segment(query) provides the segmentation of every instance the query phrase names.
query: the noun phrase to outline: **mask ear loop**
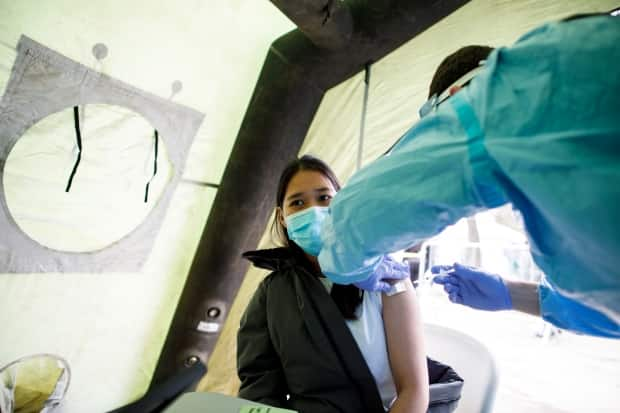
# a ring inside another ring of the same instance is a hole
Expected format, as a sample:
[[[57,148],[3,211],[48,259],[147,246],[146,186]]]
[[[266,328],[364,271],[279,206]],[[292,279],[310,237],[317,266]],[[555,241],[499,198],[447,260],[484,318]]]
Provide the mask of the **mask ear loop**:
[[[436,105],[438,100],[438,97],[436,93],[435,93],[423,104],[418,113],[420,118],[422,118],[426,116],[432,112]]]
[[[434,111],[440,104],[451,96],[450,91],[455,87],[462,87],[466,85],[483,70],[486,60],[480,60],[477,67],[471,70],[459,78],[438,95],[434,94],[425,102],[419,110],[419,117],[422,118]]]

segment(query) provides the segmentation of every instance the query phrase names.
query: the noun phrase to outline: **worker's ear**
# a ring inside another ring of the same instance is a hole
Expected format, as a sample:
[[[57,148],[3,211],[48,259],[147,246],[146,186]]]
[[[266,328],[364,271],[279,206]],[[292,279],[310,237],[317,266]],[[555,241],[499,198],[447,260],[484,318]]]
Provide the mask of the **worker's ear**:
[[[280,207],[276,207],[275,215],[275,219],[278,220],[279,224],[286,228],[286,224],[283,213],[283,209]]]
[[[462,87],[457,85],[456,85],[452,87],[451,87],[449,91],[449,95],[452,96],[460,90],[462,89]]]

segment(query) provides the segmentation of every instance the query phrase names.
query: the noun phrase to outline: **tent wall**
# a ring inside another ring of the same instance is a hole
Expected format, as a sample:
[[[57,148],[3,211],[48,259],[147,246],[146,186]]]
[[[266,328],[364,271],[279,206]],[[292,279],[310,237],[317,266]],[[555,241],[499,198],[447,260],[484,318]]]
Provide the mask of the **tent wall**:
[[[177,1],[164,0],[127,2],[119,0],[89,3],[77,0],[0,1],[0,95],[4,92],[15,57],[15,46],[22,33],[61,54],[112,77],[166,99],[172,96],[171,84],[176,80],[182,81],[183,90],[172,97],[172,101],[193,108],[206,116],[190,150],[183,177],[171,200],[166,216],[142,270],[137,272],[6,274],[0,261],[0,366],[27,354],[46,352],[58,354],[68,361],[72,370],[72,378],[67,397],[66,412],[103,412],[127,403],[144,393],[149,384],[216,191],[203,183],[219,183],[266,53],[272,40],[295,27],[268,1],[241,0]],[[96,43],[105,43],[109,54],[98,67],[91,50]],[[35,193],[45,182],[33,182],[24,191]],[[69,156],[65,173],[69,175],[74,159]]]

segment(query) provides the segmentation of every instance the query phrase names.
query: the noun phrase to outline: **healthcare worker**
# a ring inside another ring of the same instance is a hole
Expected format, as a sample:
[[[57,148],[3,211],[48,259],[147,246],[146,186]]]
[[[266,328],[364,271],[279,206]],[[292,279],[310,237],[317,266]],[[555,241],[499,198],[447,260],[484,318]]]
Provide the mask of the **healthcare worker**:
[[[382,278],[399,278],[384,261],[386,253],[401,250],[435,235],[461,218],[510,202],[522,213],[534,260],[546,275],[544,282],[528,293],[529,286],[514,290],[527,296],[538,295],[539,312],[545,319],[562,328],[594,335],[620,337],[620,183],[620,72],[615,66],[620,60],[620,19],[609,16],[597,16],[547,24],[526,34],[511,47],[495,49],[468,85],[447,99],[433,99],[426,107],[427,115],[414,125],[389,153],[356,173],[330,204],[331,214],[322,227],[322,247],[318,260],[324,273],[335,282],[371,288]],[[453,296],[457,302],[460,293],[463,304],[479,298],[488,307],[490,297],[503,297],[503,308],[514,308],[514,300],[501,278],[468,269],[481,277],[469,277],[468,284],[474,292],[480,279],[504,286],[489,290],[489,295],[466,294],[464,287]],[[448,270],[454,281],[462,271],[456,266]]]

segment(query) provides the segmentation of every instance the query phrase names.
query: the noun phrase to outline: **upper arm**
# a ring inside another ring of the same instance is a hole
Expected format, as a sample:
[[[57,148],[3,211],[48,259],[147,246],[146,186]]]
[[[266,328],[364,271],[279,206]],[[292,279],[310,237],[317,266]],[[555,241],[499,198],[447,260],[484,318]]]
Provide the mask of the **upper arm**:
[[[398,395],[394,410],[395,411],[401,395],[407,395],[407,400],[400,402],[408,403],[413,407],[403,409],[408,412],[410,408],[425,412],[429,394],[429,384],[423,331],[417,298],[410,280],[406,280],[407,286],[407,291],[392,296],[382,295],[384,324],[390,364]]]
[[[237,369],[241,384],[239,391],[239,397],[268,404],[274,406],[282,406],[285,402],[285,397],[287,393],[287,389],[279,357],[271,341],[267,315],[266,282],[263,281],[252,298],[242,317],[237,337]]]

